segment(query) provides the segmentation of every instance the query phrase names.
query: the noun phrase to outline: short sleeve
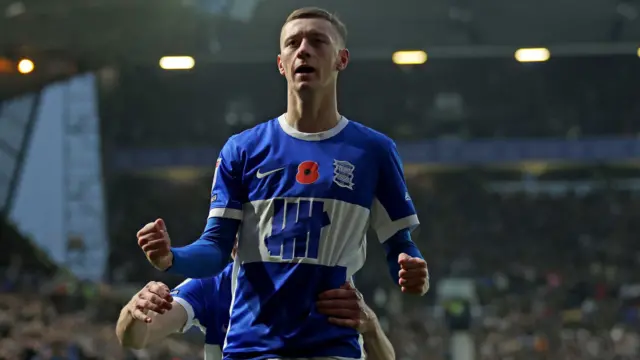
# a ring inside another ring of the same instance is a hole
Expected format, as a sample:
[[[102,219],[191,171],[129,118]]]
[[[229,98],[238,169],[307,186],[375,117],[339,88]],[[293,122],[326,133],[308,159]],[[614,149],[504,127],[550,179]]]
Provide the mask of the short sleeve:
[[[380,155],[378,165],[378,178],[373,202],[371,212],[371,226],[376,232],[380,242],[384,242],[397,232],[403,229],[413,230],[420,224],[412,201],[407,188],[403,170],[402,163],[394,143],[388,139],[388,144]]]
[[[201,280],[195,279],[187,279],[172,290],[170,294],[171,294],[175,302],[180,303],[186,311],[188,315],[187,321],[181,331],[181,332],[185,332],[191,328],[194,325],[202,327],[206,327],[206,302],[204,296],[205,291]]]
[[[242,165],[239,152],[234,143],[232,137],[227,142],[221,151],[216,163],[212,186],[210,208],[208,218],[217,217],[234,219],[238,220],[242,220],[242,206],[246,199],[246,195],[242,185]]]

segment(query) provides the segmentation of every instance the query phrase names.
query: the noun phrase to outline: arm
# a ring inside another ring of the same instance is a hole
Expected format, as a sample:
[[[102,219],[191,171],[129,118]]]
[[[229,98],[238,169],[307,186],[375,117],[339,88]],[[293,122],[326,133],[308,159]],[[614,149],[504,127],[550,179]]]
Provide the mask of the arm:
[[[428,288],[427,281],[426,264],[421,253],[411,238],[411,231],[419,225],[419,221],[405,182],[402,164],[395,146],[391,140],[387,140],[386,145],[379,154],[379,167],[375,198],[372,205],[371,214],[371,225],[385,249],[389,272],[396,283],[401,286],[403,292],[407,292],[424,294]]]
[[[356,329],[362,334],[367,359],[378,360],[395,360],[395,352],[389,340],[384,333],[373,310],[364,302],[362,295],[351,283],[347,282],[338,289],[334,289],[326,291],[320,294],[318,302],[316,303],[318,312],[327,316],[330,323],[340,326],[349,327]]]
[[[369,319],[368,331],[363,332],[363,338],[366,355],[367,360],[396,360],[394,348],[379,324],[377,317],[370,308],[366,307],[373,314]]]
[[[201,237],[191,244],[183,247],[168,249],[169,242],[166,228],[160,230],[166,237],[162,254],[167,258],[161,266],[155,266],[162,270],[192,278],[201,278],[213,276],[222,271],[228,262],[229,256],[232,250],[242,217],[242,206],[246,201],[246,196],[242,183],[242,165],[239,154],[232,137],[223,148],[217,161],[213,181],[211,193],[211,203],[206,227]],[[153,239],[155,235],[150,235],[142,240],[138,239],[150,260],[153,256]],[[148,242],[145,248],[142,244]]]
[[[184,327],[188,319],[187,311],[181,304],[172,301],[168,287],[161,283],[150,282],[147,286],[134,296],[128,304],[123,307],[116,325],[116,335],[121,345],[128,348],[141,349],[158,342]]]
[[[240,223],[240,220],[212,217],[207,220],[206,227],[201,237],[191,244],[184,247],[176,248],[171,248],[172,258],[171,265],[166,271],[170,273],[179,274],[192,278],[202,278],[217,275],[227,264],[229,260],[229,254],[231,254]]]
[[[404,253],[414,258],[424,259],[418,248],[412,240],[409,229],[402,229],[388,239],[382,244],[384,248],[390,274],[395,283],[399,283],[399,274],[401,267],[398,261],[400,255]]]

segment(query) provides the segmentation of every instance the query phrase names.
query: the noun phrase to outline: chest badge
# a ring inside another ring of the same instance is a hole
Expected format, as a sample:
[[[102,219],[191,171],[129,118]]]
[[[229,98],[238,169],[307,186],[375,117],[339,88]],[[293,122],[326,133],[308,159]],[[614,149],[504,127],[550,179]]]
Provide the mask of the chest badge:
[[[319,166],[316,162],[312,161],[303,161],[298,167],[298,171],[296,175],[296,181],[301,184],[307,185],[312,184],[318,180],[319,176]]]
[[[342,188],[346,188],[352,190],[354,185],[353,181],[354,175],[355,165],[347,161],[335,160],[335,158],[333,163],[334,167],[334,173],[333,182]]]

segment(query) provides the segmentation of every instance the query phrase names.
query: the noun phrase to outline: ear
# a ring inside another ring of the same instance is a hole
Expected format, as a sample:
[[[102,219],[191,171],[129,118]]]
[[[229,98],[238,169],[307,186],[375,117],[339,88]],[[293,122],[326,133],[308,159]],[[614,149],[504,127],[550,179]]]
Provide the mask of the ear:
[[[277,66],[280,74],[284,76],[285,75],[285,71],[284,66],[281,60],[281,56],[280,53],[277,57]]]
[[[349,50],[345,48],[338,51],[338,60],[336,66],[337,71],[341,71],[345,70],[349,62],[350,54],[349,55]]]

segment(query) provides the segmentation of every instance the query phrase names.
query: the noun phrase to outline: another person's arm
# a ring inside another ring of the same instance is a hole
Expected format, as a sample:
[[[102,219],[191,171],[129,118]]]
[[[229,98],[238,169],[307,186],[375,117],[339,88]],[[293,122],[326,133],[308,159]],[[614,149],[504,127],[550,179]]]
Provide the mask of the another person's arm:
[[[420,224],[405,182],[402,164],[395,145],[390,139],[384,148],[380,151],[378,165],[379,170],[376,194],[371,211],[371,227],[376,231],[377,235],[385,250],[390,275],[401,288],[403,292],[419,294],[423,295],[429,289],[427,265],[420,251],[412,240],[410,232]]]
[[[370,325],[368,330],[362,333],[367,360],[396,360],[395,352],[391,343],[382,329],[374,313],[373,317],[370,321]],[[371,309],[368,310],[373,313]]]
[[[188,317],[187,312],[181,304],[174,302],[169,289],[165,284],[157,282],[150,282],[132,298],[130,302],[122,309],[116,325],[116,335],[121,345],[128,348],[139,349],[145,348],[150,344],[156,343],[169,335],[178,331],[186,324]]]
[[[320,294],[317,304],[317,308],[320,313],[328,316],[328,321],[336,325],[354,328],[362,334],[367,360],[395,360],[395,352],[392,345],[382,329],[376,316],[372,309],[367,306],[358,290],[353,287],[350,283],[347,283],[340,288],[329,290]]]
[[[242,206],[247,198],[242,186],[242,168],[239,151],[236,147],[232,137],[224,146],[216,163],[216,168],[213,179],[210,208],[206,227],[202,235],[199,239],[187,246],[175,248],[170,246],[170,240],[164,222],[160,219],[148,224],[138,232],[138,242],[152,264],[158,269],[192,278],[203,278],[217,275],[226,266],[229,254],[232,250],[242,217]]]
[[[121,345],[129,348],[140,349],[159,342],[171,334],[188,330],[195,323],[199,323],[206,327],[207,321],[205,296],[208,295],[210,299],[215,298],[215,287],[210,286],[205,288],[206,283],[215,284],[215,278],[201,279],[189,279],[180,284],[172,292],[165,284],[158,282],[151,282],[138,293],[132,299],[122,310],[116,326],[116,334]]]

